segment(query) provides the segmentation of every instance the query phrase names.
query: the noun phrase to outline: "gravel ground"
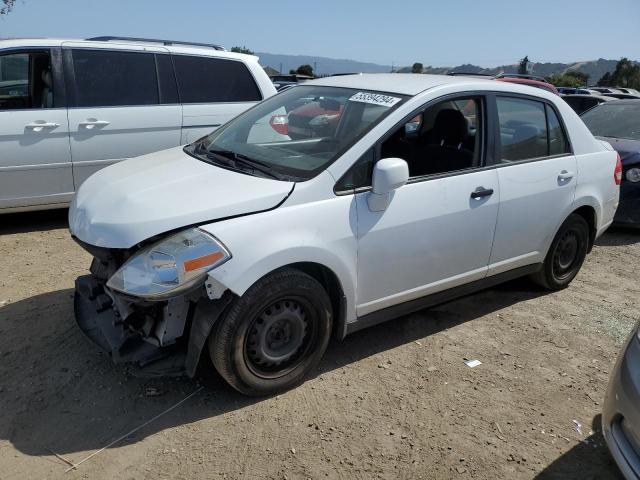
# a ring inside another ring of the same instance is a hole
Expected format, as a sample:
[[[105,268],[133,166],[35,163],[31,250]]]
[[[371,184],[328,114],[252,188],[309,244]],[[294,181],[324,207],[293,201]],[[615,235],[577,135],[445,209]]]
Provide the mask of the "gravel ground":
[[[640,232],[612,231],[601,237],[578,277],[566,291],[550,294],[533,287],[526,281],[516,281],[358,333],[331,346],[315,375],[299,388],[271,399],[248,399],[232,391],[205,363],[197,379],[137,379],[115,365],[82,335],[73,320],[72,293],[74,278],[87,272],[91,258],[68,237],[65,211],[0,216],[0,407],[0,478],[5,479],[44,478],[139,479],[296,478],[393,479],[443,478],[512,479],[528,478],[597,479],[618,478],[619,474],[606,449],[600,431],[600,412],[608,377],[622,341],[640,317],[638,259],[640,255]],[[194,393],[187,401],[71,471],[56,453],[75,464]],[[483,364],[472,369],[463,360],[478,359]]]

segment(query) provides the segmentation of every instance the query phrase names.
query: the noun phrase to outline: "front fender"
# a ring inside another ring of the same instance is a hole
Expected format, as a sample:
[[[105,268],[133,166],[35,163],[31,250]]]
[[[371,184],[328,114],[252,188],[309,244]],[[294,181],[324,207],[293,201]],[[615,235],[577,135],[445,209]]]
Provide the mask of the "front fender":
[[[345,322],[356,320],[355,304],[356,300],[357,219],[355,202],[353,196],[337,196],[326,200],[284,207],[271,211],[212,224],[201,227],[223,242],[233,256],[228,262],[210,272],[209,276],[237,295],[242,296],[250,286],[269,273],[282,267],[301,262],[319,264],[332,271],[340,283],[346,300],[345,311]]]

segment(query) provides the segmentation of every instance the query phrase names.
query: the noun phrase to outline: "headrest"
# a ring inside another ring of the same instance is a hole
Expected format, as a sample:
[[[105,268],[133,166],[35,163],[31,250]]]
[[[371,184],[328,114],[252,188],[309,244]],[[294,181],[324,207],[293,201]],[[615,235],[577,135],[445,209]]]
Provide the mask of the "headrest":
[[[467,121],[464,116],[460,111],[452,109],[444,109],[437,114],[434,125],[434,131],[438,142],[444,141],[444,144],[457,146],[465,140],[468,134],[468,128]]]
[[[47,69],[42,72],[42,79],[46,86],[50,88],[52,87],[52,77],[51,70]]]

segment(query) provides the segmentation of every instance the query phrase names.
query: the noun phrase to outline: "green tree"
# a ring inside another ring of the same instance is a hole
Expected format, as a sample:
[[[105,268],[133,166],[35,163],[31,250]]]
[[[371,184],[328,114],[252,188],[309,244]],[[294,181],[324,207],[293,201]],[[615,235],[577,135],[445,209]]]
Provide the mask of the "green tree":
[[[615,70],[606,78],[606,74],[600,81],[604,81],[608,83],[608,86],[616,86],[634,88],[640,88],[640,65],[637,64],[631,61],[627,58],[622,58],[617,64]]]
[[[518,68],[518,74],[527,74],[528,72],[527,67],[529,63],[528,55],[524,57],[524,58],[520,60]]]
[[[15,0],[2,0],[2,2],[0,5],[0,15],[5,15],[9,13],[12,9],[15,3]]]
[[[295,70],[290,70],[291,75],[292,74],[296,74],[305,75],[313,77],[314,75],[313,68],[312,66],[308,64],[303,64],[305,65],[301,65]]]
[[[231,48],[231,52],[246,54],[250,55],[254,55],[254,52],[244,46],[240,47],[239,46],[235,46]]]
[[[422,63],[417,62],[413,64],[411,69],[411,73],[423,73],[424,67]]]
[[[589,75],[582,72],[576,71],[567,71],[561,74],[556,74],[546,77],[546,80],[556,86],[575,87],[583,87],[589,84],[588,83]]]
[[[603,87],[610,86],[611,84],[611,74],[610,72],[606,72],[600,79],[597,83],[597,85]]]

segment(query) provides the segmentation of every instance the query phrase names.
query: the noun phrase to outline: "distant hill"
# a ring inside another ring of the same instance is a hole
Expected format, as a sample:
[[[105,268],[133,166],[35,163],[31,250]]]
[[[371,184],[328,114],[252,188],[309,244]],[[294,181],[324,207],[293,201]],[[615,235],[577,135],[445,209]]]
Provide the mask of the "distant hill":
[[[320,75],[329,75],[339,73],[387,73],[391,71],[391,66],[388,66],[345,59],[339,59],[302,55],[293,55],[273,54],[261,52],[256,52],[262,66],[268,66],[284,73],[288,73],[290,69],[295,69],[304,64],[308,64],[312,66],[316,65],[316,73]]]
[[[294,69],[303,64],[316,65],[316,72],[320,75],[329,75],[339,73],[384,73],[392,71],[391,65],[384,65],[373,63],[362,62],[346,59],[339,59],[301,55],[274,54],[257,51],[256,55],[260,57],[260,64],[288,74],[290,69]],[[572,70],[576,70],[588,74],[590,78],[590,83],[595,83],[607,72],[614,72],[618,60],[601,59],[596,60],[568,63],[534,63],[533,74],[544,77]],[[466,64],[453,67],[426,67],[423,73],[438,74],[445,74],[451,72],[497,74],[502,72],[507,73],[516,73],[518,68],[517,64],[488,68],[470,64]],[[395,68],[399,73],[407,73],[411,71],[411,66]]]

